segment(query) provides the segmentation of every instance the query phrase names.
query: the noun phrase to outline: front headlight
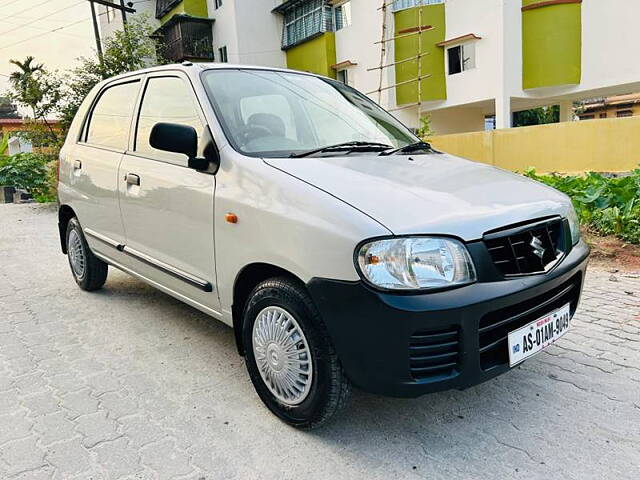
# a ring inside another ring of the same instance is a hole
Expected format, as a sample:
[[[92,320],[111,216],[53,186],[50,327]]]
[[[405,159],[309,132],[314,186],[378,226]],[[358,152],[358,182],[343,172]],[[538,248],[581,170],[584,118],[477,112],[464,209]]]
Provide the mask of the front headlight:
[[[366,281],[379,288],[398,290],[413,290],[449,287],[476,282],[476,273],[469,254],[465,246],[457,240],[443,237],[409,237],[377,240],[363,244],[357,253],[357,261],[360,273]]]
[[[580,228],[580,224],[579,219],[575,210],[572,205],[569,210],[567,215],[567,219],[569,223],[570,229],[571,234],[572,244],[573,245],[577,244],[581,237]]]

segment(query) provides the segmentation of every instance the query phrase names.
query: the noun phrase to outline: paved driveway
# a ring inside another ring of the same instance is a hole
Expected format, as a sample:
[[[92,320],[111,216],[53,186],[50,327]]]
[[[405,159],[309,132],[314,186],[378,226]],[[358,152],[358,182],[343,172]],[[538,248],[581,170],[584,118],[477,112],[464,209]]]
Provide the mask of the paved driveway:
[[[231,330],[193,309],[113,269],[104,290],[87,294],[76,288],[58,244],[55,211],[49,207],[26,205],[0,205],[0,478],[137,478],[174,478],[197,479],[242,478],[280,479],[345,478],[387,479],[392,478],[491,478],[640,479],[640,277],[590,270],[582,305],[569,334],[553,347],[498,379],[465,391],[453,391],[412,400],[389,399],[357,392],[338,421],[319,431],[303,433],[283,425],[262,406],[252,388],[241,359],[236,354]]]

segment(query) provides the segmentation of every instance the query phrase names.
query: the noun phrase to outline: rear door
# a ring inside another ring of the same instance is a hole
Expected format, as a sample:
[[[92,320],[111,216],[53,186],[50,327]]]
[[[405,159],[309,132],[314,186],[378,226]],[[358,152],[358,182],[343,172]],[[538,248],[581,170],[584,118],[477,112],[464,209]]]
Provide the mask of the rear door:
[[[121,214],[125,232],[125,252],[130,258],[130,267],[149,279],[215,313],[220,309],[215,279],[214,234],[214,200],[215,176],[188,168],[186,156],[157,150],[149,145],[150,131],[156,123],[167,122],[193,126],[201,139],[207,125],[188,78],[180,72],[161,72],[147,76],[129,150],[125,153],[119,169],[119,193]],[[201,156],[203,145],[199,146]]]
[[[125,242],[125,236],[118,201],[118,168],[129,141],[129,134],[137,99],[142,81],[138,78],[108,85],[101,90],[89,111],[79,141],[70,151],[72,170],[69,183],[73,194],[72,204],[91,247],[95,252],[111,257],[117,254],[116,246]]]

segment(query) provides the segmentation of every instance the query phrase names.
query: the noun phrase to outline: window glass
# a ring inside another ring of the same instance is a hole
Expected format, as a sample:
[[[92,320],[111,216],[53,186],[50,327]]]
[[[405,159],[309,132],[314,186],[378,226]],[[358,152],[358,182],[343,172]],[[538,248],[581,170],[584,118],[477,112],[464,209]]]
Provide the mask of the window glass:
[[[204,82],[213,105],[230,141],[239,151],[256,156],[281,157],[315,148],[351,141],[379,142],[396,147],[405,146],[418,140],[402,124],[366,97],[355,90],[339,82],[308,75],[264,70],[230,70],[214,69],[206,72]]]
[[[297,137],[295,121],[292,109],[287,100],[283,95],[262,95],[242,98],[240,101],[240,109],[242,120],[245,125],[261,130],[266,129],[270,135],[287,138],[295,141]]]
[[[205,127],[200,119],[191,89],[183,80],[177,77],[159,77],[150,79],[145,90],[138,121],[135,150],[137,152],[150,155],[156,158],[169,161],[175,161],[181,164],[186,160],[186,155],[156,150],[149,143],[149,139],[152,128],[157,123],[164,122],[192,126],[196,131],[200,140]],[[199,155],[202,155],[202,145],[199,145]]]
[[[471,44],[466,44],[462,46],[462,60],[463,64],[462,67],[463,71],[467,71],[476,67],[475,48],[475,43],[469,43]]]
[[[337,80],[343,83],[348,85],[349,84],[348,79],[348,72],[346,69],[342,69],[337,71]]]
[[[126,150],[128,145],[128,136],[131,118],[135,105],[140,83],[140,81],[112,86],[103,92],[94,108],[88,127],[86,142],[95,145]]]
[[[462,70],[462,65],[461,60],[462,48],[459,46],[458,46],[448,49],[448,56],[449,72],[448,70],[449,75],[460,73]]]
[[[351,5],[349,1],[335,7],[334,8],[334,29],[337,31],[341,29],[349,26],[352,24]]]
[[[225,46],[218,48],[219,58],[219,62],[223,63],[227,63],[228,61],[227,47]]]

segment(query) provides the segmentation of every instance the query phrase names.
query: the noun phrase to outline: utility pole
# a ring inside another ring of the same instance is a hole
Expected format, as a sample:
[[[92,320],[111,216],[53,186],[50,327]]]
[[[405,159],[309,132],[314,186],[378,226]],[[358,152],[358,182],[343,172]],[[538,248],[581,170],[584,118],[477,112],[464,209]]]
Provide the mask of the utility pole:
[[[90,0],[89,0],[91,9],[94,33],[99,60],[102,66],[103,60],[103,54],[101,41],[96,12],[94,3]]]
[[[125,6],[124,0],[119,0],[120,5],[118,5],[109,0],[88,0],[91,6],[91,10],[95,37],[97,50],[100,62],[102,65],[103,57],[102,45],[101,41],[98,23],[98,18],[96,12],[95,5],[96,3],[120,11],[122,15],[123,25],[126,27],[127,22],[126,13],[134,13],[137,11],[130,7]]]

